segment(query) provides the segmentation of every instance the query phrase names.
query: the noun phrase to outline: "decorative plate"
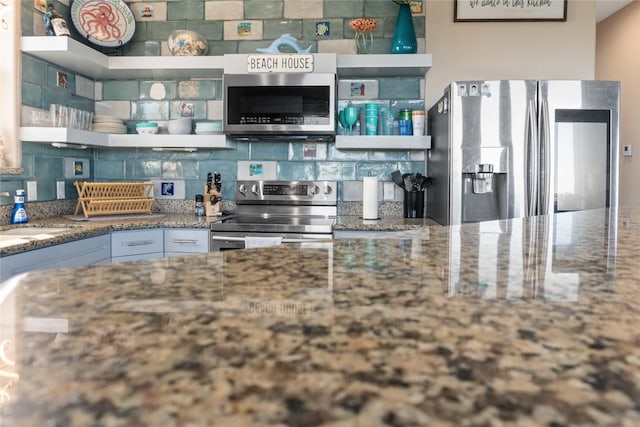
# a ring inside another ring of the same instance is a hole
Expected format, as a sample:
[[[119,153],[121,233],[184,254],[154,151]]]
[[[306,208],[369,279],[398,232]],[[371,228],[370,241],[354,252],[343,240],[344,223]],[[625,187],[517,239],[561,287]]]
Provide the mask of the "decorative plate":
[[[135,20],[132,12],[123,0],[75,0],[72,4],[70,14],[74,25],[80,34],[90,42],[97,45],[105,47],[118,47],[130,41],[134,34],[135,28]]]

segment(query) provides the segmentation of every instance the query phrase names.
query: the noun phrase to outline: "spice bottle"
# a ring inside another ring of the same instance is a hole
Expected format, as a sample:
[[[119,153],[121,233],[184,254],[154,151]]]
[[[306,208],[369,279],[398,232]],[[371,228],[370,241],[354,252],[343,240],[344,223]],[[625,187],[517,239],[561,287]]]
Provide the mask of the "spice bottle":
[[[47,10],[43,17],[46,31],[48,36],[69,36],[70,34],[66,21],[59,13],[54,7],[53,3],[47,3]]]

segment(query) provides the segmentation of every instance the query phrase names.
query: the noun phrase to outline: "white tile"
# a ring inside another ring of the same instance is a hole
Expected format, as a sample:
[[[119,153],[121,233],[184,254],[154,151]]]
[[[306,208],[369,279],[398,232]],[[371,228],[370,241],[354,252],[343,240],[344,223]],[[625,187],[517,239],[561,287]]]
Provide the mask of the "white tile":
[[[237,178],[239,180],[273,180],[277,179],[277,162],[273,161],[263,161],[256,160],[252,161],[238,161]]]
[[[323,0],[284,0],[284,19],[306,19],[323,18]]]
[[[244,17],[244,1],[207,1],[205,4],[205,20],[238,20]]]
[[[318,40],[318,52],[321,53],[352,54],[356,53],[355,41],[350,39],[345,39],[341,40]]]
[[[95,83],[94,81],[94,95],[93,99],[96,101],[101,101],[102,99],[103,83],[101,82],[96,81]]]
[[[95,114],[102,115],[107,115],[114,116],[121,119],[125,120],[129,120],[131,117],[131,105],[129,101],[100,101],[95,103]]]
[[[207,102],[207,119],[212,120],[223,120],[223,114],[224,104],[222,100],[211,100]]]
[[[83,77],[79,75],[76,75],[75,84],[76,95],[93,100],[95,97],[95,86],[93,81],[89,79]]]

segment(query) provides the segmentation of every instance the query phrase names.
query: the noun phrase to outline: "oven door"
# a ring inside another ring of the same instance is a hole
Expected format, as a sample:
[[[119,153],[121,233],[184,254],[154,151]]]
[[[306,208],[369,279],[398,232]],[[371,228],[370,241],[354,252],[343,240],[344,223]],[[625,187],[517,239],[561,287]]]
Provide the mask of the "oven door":
[[[246,241],[252,237],[259,238],[276,238],[281,239],[281,244],[289,244],[314,245],[312,244],[332,242],[332,234],[308,234],[286,233],[259,233],[237,232],[214,232],[211,233],[210,252],[216,252],[239,249],[245,249]]]

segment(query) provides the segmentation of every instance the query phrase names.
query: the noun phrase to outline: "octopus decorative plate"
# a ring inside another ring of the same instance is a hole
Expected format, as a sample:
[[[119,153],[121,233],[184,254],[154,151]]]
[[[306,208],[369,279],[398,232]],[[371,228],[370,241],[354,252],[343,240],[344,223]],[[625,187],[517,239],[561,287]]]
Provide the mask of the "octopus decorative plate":
[[[135,29],[135,20],[132,12],[123,0],[76,0],[72,3],[71,10],[71,17],[74,25],[80,34],[90,42],[97,45],[105,47],[118,47],[128,42],[133,36]]]

